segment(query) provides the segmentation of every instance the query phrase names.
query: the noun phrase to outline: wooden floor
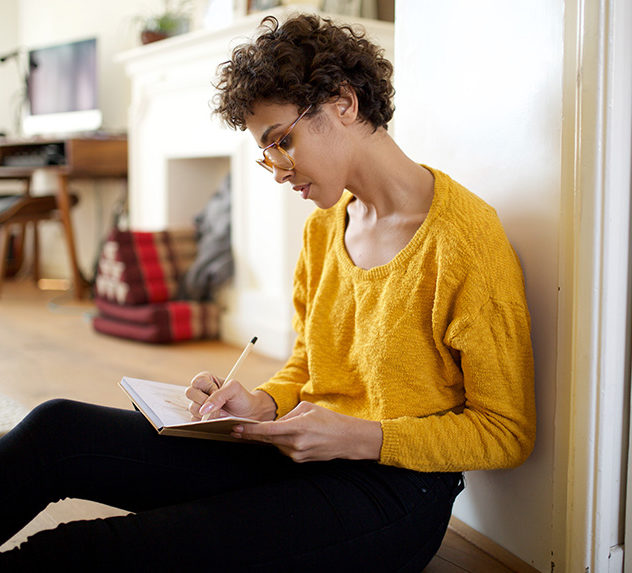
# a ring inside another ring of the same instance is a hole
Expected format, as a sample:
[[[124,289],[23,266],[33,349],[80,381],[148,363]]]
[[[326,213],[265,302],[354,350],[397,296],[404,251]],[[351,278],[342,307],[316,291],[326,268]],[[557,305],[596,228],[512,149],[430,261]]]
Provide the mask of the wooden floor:
[[[89,301],[76,302],[64,293],[38,290],[29,282],[6,281],[0,296],[0,393],[13,398],[30,408],[50,398],[63,397],[129,409],[129,403],[117,383],[123,375],[184,384],[199,370],[227,372],[242,350],[219,342],[209,341],[162,346],[147,345],[104,336],[93,331],[89,319],[95,308]],[[453,530],[449,530],[438,554],[424,571],[428,573],[502,573],[514,571],[467,541]],[[21,543],[27,536],[65,521],[120,514],[119,510],[79,500],[68,500],[50,506],[23,530],[0,548],[7,549]],[[240,370],[240,380],[251,388],[275,372],[282,363],[253,352]]]

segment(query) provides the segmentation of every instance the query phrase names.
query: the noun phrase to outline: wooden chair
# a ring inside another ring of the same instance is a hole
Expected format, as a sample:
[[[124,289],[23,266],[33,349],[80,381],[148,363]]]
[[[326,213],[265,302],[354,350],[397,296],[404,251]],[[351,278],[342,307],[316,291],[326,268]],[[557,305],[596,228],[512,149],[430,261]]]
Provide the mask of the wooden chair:
[[[12,227],[19,226],[20,245],[24,243],[26,228],[30,224],[33,230],[33,277],[36,283],[40,279],[39,268],[39,243],[38,222],[46,220],[54,220],[58,218],[57,200],[55,195],[34,196],[29,194],[28,185],[25,194],[0,196],[0,294],[7,269],[7,261],[10,233]],[[78,201],[77,195],[70,195],[71,206],[75,205]]]

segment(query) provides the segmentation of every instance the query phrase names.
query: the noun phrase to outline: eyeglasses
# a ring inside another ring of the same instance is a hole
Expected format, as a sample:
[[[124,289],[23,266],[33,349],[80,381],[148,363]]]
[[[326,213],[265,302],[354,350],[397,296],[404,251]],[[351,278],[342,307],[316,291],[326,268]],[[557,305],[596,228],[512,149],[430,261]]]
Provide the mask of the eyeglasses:
[[[286,140],[293,129],[296,125],[311,109],[313,105],[309,105],[296,119],[279,138],[263,149],[263,158],[255,161],[271,173],[274,167],[284,170],[292,170],[295,166],[295,161],[283,147],[283,144],[287,146],[289,142]]]

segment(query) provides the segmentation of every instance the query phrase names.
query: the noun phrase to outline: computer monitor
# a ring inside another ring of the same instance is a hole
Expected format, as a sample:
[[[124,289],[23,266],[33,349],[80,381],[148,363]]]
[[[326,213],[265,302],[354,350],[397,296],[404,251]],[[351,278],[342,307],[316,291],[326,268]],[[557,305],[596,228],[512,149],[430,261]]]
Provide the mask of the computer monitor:
[[[23,135],[47,135],[94,131],[101,127],[102,117],[98,102],[98,85],[97,42],[95,38],[28,50],[27,103],[22,122]]]

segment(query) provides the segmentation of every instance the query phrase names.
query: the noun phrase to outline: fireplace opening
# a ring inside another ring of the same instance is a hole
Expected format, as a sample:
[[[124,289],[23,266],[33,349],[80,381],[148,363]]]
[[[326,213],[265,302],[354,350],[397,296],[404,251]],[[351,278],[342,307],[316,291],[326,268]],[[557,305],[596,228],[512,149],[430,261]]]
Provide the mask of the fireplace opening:
[[[166,196],[166,225],[168,229],[185,228],[196,228],[197,250],[196,256],[183,278],[181,285],[181,293],[194,300],[212,300],[225,305],[226,290],[232,282],[234,271],[231,240],[231,183],[230,179],[231,161],[227,155],[216,157],[191,157],[167,159]]]
[[[166,220],[168,228],[178,228],[192,226],[194,217],[202,211],[212,196],[220,187],[230,172],[231,162],[229,156],[219,156],[215,157],[197,157],[171,158],[167,159],[167,183]]]

